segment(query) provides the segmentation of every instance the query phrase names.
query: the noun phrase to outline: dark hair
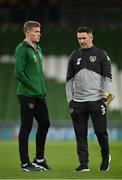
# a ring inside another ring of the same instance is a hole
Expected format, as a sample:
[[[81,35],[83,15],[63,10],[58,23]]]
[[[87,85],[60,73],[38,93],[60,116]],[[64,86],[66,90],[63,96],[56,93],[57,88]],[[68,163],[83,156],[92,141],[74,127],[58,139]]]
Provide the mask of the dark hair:
[[[83,27],[79,27],[77,30],[77,33],[81,33],[84,32],[89,33],[93,33],[92,29],[88,27],[84,26],[81,26]]]
[[[30,30],[34,27],[41,27],[40,23],[36,21],[28,21],[24,23],[23,30],[25,34],[28,30]]]

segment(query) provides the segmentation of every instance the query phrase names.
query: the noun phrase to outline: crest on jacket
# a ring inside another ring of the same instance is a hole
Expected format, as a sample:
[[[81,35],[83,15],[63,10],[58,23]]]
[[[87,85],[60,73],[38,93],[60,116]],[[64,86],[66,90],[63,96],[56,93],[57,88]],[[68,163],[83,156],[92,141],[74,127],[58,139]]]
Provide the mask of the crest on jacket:
[[[37,61],[37,57],[34,53],[33,57],[35,64]]]
[[[89,59],[91,62],[95,62],[96,60],[96,56],[90,56]]]

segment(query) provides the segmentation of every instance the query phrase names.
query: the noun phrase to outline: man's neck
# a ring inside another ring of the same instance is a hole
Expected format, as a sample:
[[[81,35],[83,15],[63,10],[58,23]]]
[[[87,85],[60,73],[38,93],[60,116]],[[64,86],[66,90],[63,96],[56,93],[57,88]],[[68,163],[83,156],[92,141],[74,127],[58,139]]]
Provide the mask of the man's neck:
[[[25,38],[24,41],[25,41],[31,45],[33,47],[35,47],[35,43],[34,43],[27,38]]]

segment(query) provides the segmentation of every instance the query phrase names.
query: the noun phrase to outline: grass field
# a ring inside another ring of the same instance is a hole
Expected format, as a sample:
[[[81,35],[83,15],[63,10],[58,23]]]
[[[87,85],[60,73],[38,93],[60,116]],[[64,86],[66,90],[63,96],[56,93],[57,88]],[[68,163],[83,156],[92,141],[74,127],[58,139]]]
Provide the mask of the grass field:
[[[108,172],[101,172],[98,170],[101,160],[100,153],[100,149],[96,141],[90,141],[89,144],[89,160],[90,160],[89,164],[90,172],[71,172],[73,171],[71,170],[79,165],[77,159],[76,150],[76,146],[75,141],[47,141],[46,146],[45,157],[48,161],[53,170],[45,172],[21,172],[20,170],[20,166],[17,141],[0,141],[0,179],[122,179],[122,142],[120,141],[111,141],[110,143],[110,147],[112,159],[110,169]],[[33,160],[35,153],[35,145],[33,141],[32,140],[29,144],[29,152],[31,159],[32,160]]]

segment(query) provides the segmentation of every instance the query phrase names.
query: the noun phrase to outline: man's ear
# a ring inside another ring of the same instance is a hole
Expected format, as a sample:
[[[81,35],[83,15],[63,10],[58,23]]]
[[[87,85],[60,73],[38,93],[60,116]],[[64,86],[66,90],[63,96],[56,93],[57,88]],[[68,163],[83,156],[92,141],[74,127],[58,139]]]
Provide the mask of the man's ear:
[[[93,41],[93,34],[91,34],[91,38]]]

